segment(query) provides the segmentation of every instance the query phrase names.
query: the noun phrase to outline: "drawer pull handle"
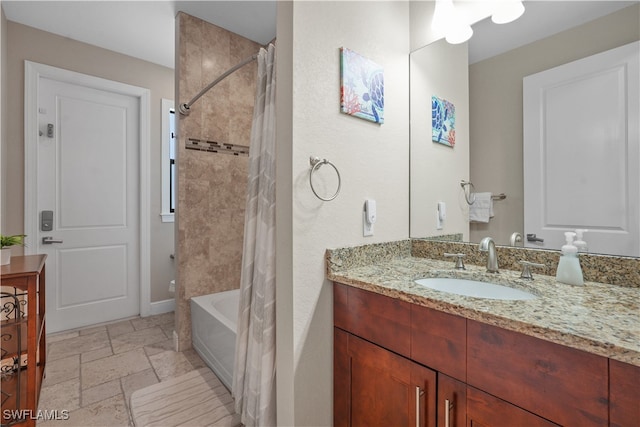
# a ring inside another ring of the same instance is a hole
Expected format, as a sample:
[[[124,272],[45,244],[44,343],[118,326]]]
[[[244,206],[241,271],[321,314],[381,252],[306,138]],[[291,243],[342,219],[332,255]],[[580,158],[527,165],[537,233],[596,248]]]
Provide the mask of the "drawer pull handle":
[[[447,399],[445,401],[445,427],[451,427],[450,424],[450,413],[452,409],[453,411],[454,406],[453,402]]]
[[[425,391],[421,390],[419,386],[416,386],[416,427],[421,427],[420,417],[421,411],[421,397],[425,395]]]

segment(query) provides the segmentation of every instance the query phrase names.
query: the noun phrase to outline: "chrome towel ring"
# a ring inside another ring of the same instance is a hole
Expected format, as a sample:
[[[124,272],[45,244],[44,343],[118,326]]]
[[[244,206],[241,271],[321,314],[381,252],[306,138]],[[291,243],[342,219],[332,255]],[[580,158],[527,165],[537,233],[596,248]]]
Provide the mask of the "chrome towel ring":
[[[310,164],[311,166],[309,174],[309,181],[311,188],[313,192],[316,197],[323,201],[331,201],[335,199],[338,195],[340,191],[341,187],[341,177],[339,172],[336,166],[332,163],[326,159],[321,159],[318,157],[310,156]],[[319,195],[316,191],[314,187],[312,177],[315,172],[324,164],[330,165],[335,171],[337,175],[338,180],[338,184],[337,188],[335,192],[331,197],[325,198]]]
[[[471,192],[472,188],[475,192],[475,188],[473,184],[469,181],[461,180],[460,184],[462,188],[464,193],[465,199],[468,205],[472,205],[475,201],[475,194],[471,194]],[[470,189],[468,190],[465,189],[466,186],[470,186]]]

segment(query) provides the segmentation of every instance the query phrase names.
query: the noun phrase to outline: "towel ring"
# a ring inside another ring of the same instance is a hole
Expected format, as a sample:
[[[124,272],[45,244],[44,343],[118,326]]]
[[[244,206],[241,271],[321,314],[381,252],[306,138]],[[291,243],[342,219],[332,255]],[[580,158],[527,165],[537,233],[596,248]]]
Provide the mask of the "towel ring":
[[[474,186],[471,182],[463,180],[462,179],[460,184],[463,190],[464,195],[466,201],[468,205],[472,205],[475,201],[475,194],[471,195],[471,190],[472,188],[475,192],[475,188]],[[470,186],[469,190],[467,191],[465,187],[468,187],[466,186]]]
[[[313,192],[316,197],[323,201],[331,201],[335,199],[338,195],[340,191],[341,187],[341,177],[339,172],[336,166],[332,163],[326,159],[321,159],[318,157],[314,157],[310,157],[310,162],[311,168],[309,174],[309,181],[311,188]],[[337,175],[338,181],[338,185],[336,190],[334,194],[327,198],[321,197],[316,191],[313,185],[312,177],[315,172],[324,164],[330,165],[335,171]]]

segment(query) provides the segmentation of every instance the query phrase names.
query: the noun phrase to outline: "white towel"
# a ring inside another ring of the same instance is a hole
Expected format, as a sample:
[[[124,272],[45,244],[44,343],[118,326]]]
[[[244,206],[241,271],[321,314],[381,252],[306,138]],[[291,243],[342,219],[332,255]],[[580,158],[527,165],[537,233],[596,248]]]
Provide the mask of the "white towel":
[[[472,201],[475,196],[475,201],[469,208],[469,221],[474,222],[489,223],[490,218],[494,216],[493,208],[493,204],[492,193],[488,192],[483,192],[481,193],[472,193]]]

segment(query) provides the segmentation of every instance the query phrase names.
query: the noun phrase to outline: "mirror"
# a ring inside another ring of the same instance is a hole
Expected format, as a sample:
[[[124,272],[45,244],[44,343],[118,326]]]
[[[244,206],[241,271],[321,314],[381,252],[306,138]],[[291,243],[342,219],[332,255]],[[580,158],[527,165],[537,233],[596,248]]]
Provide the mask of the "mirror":
[[[410,198],[410,236],[414,238],[441,236],[462,235],[462,240],[476,242],[487,235],[493,237],[497,244],[509,245],[511,233],[518,232],[524,237],[523,142],[523,116],[522,77],[632,42],[639,39],[640,7],[637,2],[618,2],[619,9],[598,18],[591,18],[578,26],[496,56],[466,65],[467,49],[474,56],[474,38],[482,39],[483,27],[494,26],[488,19],[474,24],[474,35],[469,43],[462,45],[450,45],[441,40],[415,50],[410,54],[410,133],[411,137]],[[448,98],[456,107],[456,145],[452,148],[431,142],[430,102],[425,101],[433,95]],[[468,208],[460,180],[472,181],[477,192],[504,193],[507,198],[493,202],[494,215],[488,223],[468,223]],[[447,203],[447,217],[441,229],[436,228],[436,206],[441,200]],[[577,3],[573,2],[525,2],[528,11],[553,3]],[[560,248],[540,245],[548,250]],[[632,183],[637,193],[639,183]],[[520,21],[515,21],[511,26],[518,27]]]

